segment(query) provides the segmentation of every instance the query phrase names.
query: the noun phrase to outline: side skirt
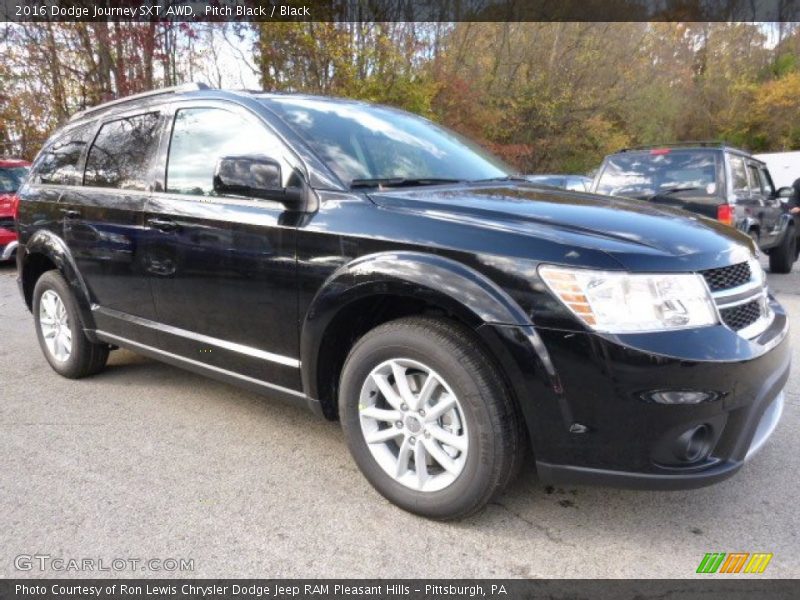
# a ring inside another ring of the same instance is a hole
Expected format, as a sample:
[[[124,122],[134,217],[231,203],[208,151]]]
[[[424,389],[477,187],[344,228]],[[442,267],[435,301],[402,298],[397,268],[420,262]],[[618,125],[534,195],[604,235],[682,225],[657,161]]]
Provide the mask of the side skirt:
[[[127,349],[165,363],[181,368],[264,395],[278,398],[293,404],[307,407],[316,414],[321,415],[322,411],[318,400],[313,399],[301,392],[242,375],[175,354],[100,330],[86,331],[100,341]]]

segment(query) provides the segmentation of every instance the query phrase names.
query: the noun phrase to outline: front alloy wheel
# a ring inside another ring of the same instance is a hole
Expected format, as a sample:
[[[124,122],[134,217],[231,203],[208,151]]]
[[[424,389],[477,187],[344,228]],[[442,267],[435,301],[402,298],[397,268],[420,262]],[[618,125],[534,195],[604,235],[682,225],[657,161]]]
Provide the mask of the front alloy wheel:
[[[388,475],[401,484],[415,490],[431,492],[441,490],[452,484],[464,469],[469,449],[469,439],[464,412],[455,393],[439,374],[423,363],[408,359],[392,359],[382,363],[372,370],[362,387],[359,408],[361,431],[374,459]]]
[[[350,451],[359,468],[376,490],[401,508],[420,515],[438,519],[460,518],[476,512],[504,488],[518,471],[524,452],[525,435],[520,414],[492,358],[483,348],[474,331],[451,320],[421,316],[403,318],[383,324],[366,333],[351,349],[343,367],[339,389],[339,414]]]

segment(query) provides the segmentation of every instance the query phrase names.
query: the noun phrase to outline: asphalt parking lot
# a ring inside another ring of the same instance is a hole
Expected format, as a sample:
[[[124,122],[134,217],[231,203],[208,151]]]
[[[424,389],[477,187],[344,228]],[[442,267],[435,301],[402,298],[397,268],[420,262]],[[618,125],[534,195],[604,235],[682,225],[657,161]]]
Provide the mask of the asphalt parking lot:
[[[398,510],[373,491],[351,461],[338,425],[322,421],[310,413],[123,351],[114,352],[106,372],[81,382],[62,379],[51,370],[38,349],[31,318],[18,294],[13,268],[1,266],[0,277],[0,577],[93,575],[79,573],[15,569],[15,556],[36,553],[67,559],[194,559],[194,571],[181,573],[112,571],[115,576],[276,577],[692,577],[705,552],[774,552],[774,557],[763,577],[800,577],[800,477],[800,367],[791,376],[783,419],[768,445],[732,479],[709,488],[684,492],[641,492],[583,487],[547,489],[530,471],[484,512],[461,523],[430,522]],[[800,315],[800,267],[790,275],[770,275],[771,286],[791,315]],[[793,327],[795,365],[800,365],[800,327]]]

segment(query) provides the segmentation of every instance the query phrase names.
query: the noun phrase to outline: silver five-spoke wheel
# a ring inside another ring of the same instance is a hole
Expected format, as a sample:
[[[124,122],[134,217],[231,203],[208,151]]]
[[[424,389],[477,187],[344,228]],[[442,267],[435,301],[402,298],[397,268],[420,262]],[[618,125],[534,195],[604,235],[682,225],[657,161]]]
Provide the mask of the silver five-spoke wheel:
[[[459,400],[445,380],[431,368],[419,362],[408,359],[392,359],[382,363],[372,370],[362,386],[359,405],[359,414],[362,433],[372,455],[384,471],[396,481],[414,490],[429,492],[442,490],[454,482],[464,468],[469,448],[467,425]]]
[[[39,307],[39,322],[43,339],[49,353],[56,361],[63,362],[68,360],[72,351],[72,345],[73,333],[70,327],[69,319],[66,307],[60,296],[50,288],[42,294]]]

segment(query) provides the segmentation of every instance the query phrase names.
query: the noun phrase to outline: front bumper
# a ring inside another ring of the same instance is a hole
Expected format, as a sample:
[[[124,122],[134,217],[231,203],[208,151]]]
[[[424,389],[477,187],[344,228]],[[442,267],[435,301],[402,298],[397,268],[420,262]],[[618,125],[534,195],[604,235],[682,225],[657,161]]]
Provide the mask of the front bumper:
[[[684,472],[661,473],[643,472],[630,472],[565,465],[557,465],[536,461],[537,471],[541,480],[550,483],[565,485],[570,484],[603,485],[623,488],[653,490],[669,490],[690,489],[708,486],[728,478],[735,474],[746,462],[761,449],[776,428],[782,413],[784,401],[784,393],[780,392],[763,414],[744,459],[740,460],[731,459],[714,461],[698,470],[688,470]]]
[[[787,318],[780,304],[769,301],[775,316],[769,327],[754,340],[746,340],[724,326],[649,336],[610,337],[593,333],[539,328],[494,327],[497,337],[505,340],[501,362],[506,366],[527,423],[540,479],[545,483],[572,484],[597,484],[644,489],[686,489],[709,485],[731,476],[764,445],[780,419],[791,360]],[[696,404],[664,404],[653,400],[653,392],[665,390],[709,392],[708,399]],[[704,451],[691,455],[681,451],[689,433],[701,431]],[[524,339],[539,350],[524,352]]]

